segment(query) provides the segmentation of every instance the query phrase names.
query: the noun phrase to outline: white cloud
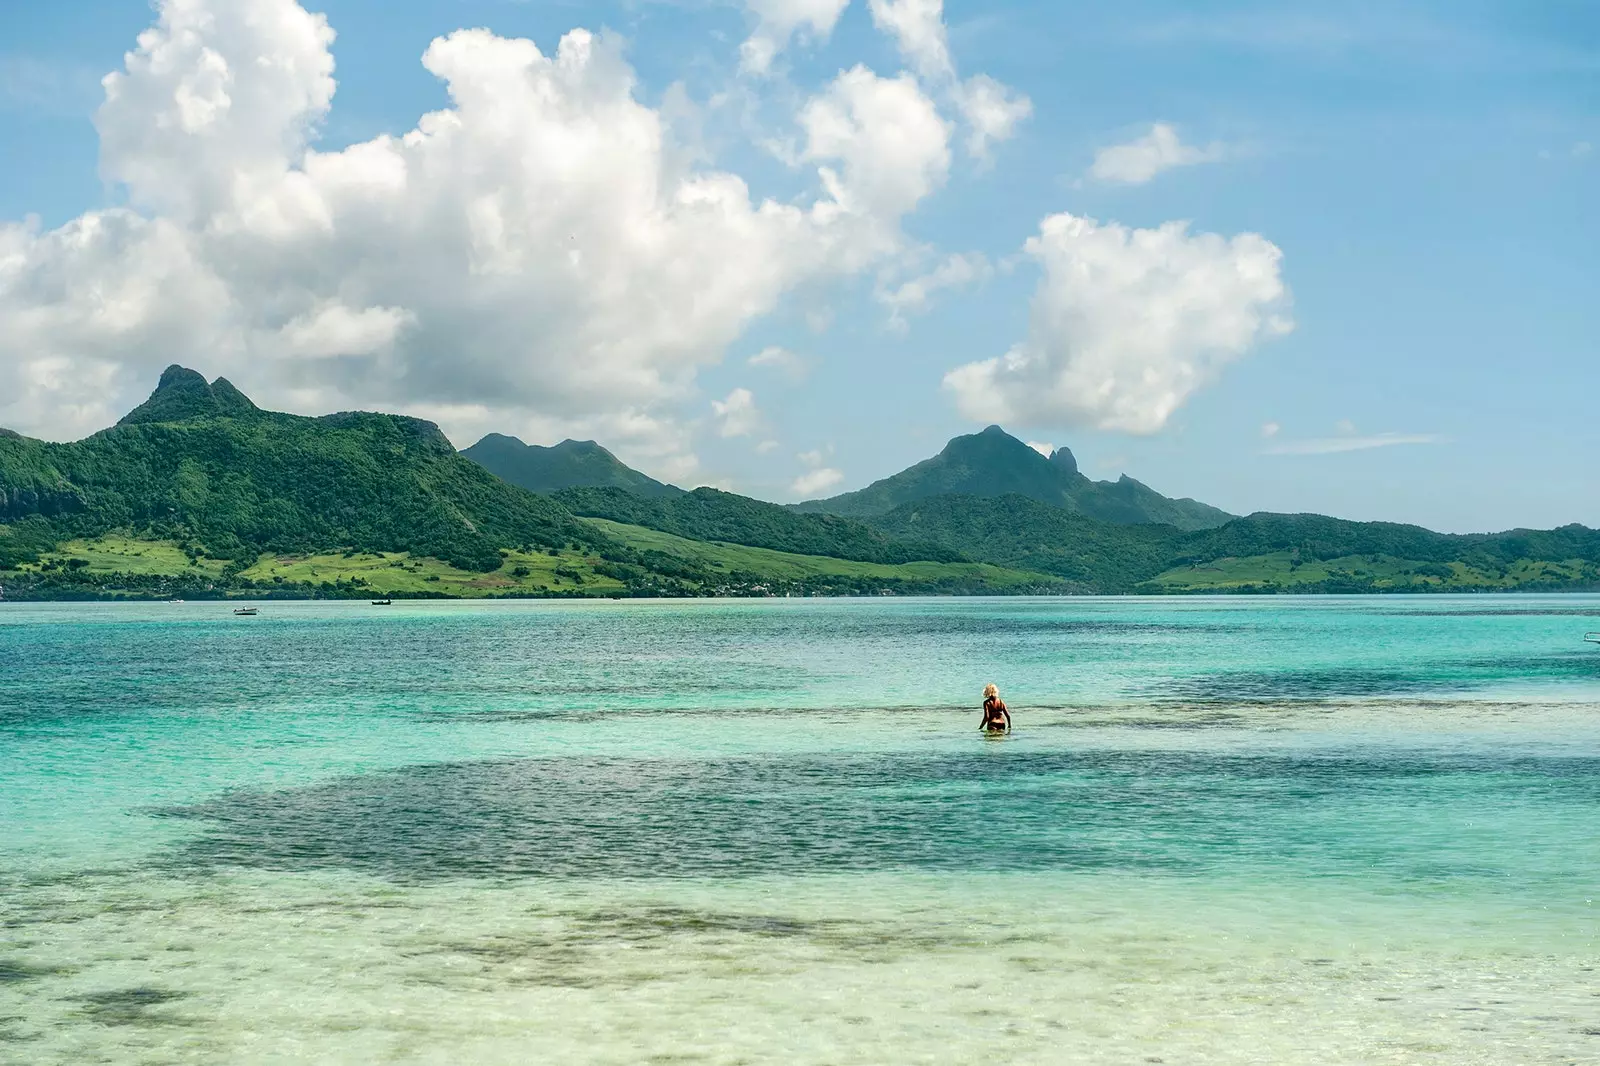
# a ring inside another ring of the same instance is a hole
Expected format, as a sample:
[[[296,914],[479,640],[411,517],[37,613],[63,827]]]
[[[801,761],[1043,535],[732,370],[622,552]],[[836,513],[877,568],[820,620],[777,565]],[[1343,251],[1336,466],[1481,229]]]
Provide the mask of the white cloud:
[[[1403,445],[1422,445],[1442,443],[1447,439],[1435,434],[1381,433],[1369,436],[1345,436],[1297,441],[1288,441],[1270,446],[1264,450],[1265,454],[1278,455],[1316,455],[1340,453]]]
[[[904,60],[929,84],[939,87],[968,125],[966,145],[969,155],[978,160],[988,161],[990,143],[1010,139],[1018,125],[1033,113],[1030,99],[982,73],[960,83],[949,49],[942,0],[869,0],[869,7],[875,27],[894,39]]]
[[[796,456],[801,463],[809,469],[798,477],[791,485],[791,492],[796,496],[802,498],[811,498],[819,495],[843,480],[843,472],[825,465],[832,451],[830,446],[827,450],[816,449],[800,453]]]
[[[749,73],[764,74],[769,70],[773,61],[798,31],[820,40],[827,39],[850,0],[746,0],[746,6],[757,19],[756,29],[741,46],[741,68]]]
[[[831,197],[846,211],[896,220],[946,180],[950,162],[949,129],[932,100],[925,95],[912,77],[881,78],[861,65],[841,73],[826,92],[809,102],[798,119],[808,138],[802,158],[809,161],[841,160],[841,171],[824,165],[820,172]]]
[[[1278,422],[1268,422],[1262,425],[1260,431],[1262,437],[1270,439],[1277,436],[1281,430],[1281,426]]]
[[[906,281],[892,289],[880,288],[876,298],[890,309],[890,327],[903,331],[907,327],[906,314],[927,310],[933,294],[945,289],[962,287],[987,279],[993,271],[986,258],[979,253],[949,255],[930,272]]]
[[[721,401],[712,401],[711,405],[719,423],[719,434],[724,438],[747,436],[757,431],[762,425],[762,416],[751,390],[744,388],[735,388]]]
[[[990,142],[1009,140],[1018,125],[1032,115],[1032,100],[988,76],[980,74],[968,79],[957,90],[958,105],[969,126],[967,145],[969,155],[978,160],[988,160]]]
[[[693,398],[693,377],[789,292],[820,279],[868,269],[903,246],[900,220],[946,177],[949,131],[910,77],[883,79],[860,67],[844,74],[799,116],[817,186],[788,203],[755,199],[737,174],[694,167],[661,113],[641,103],[616,41],[574,29],[550,56],[531,43],[466,29],[431,42],[422,64],[445,84],[450,102],[408,131],[322,152],[312,145],[334,97],[331,27],[290,0],[166,0],[120,71],[108,77],[99,118],[102,175],[126,189],[129,207],[90,212],[54,230],[0,222],[0,424],[49,437],[75,436],[108,423],[148,391],[161,367],[174,360],[230,377],[264,403],[317,412],[352,406],[438,412],[451,435],[531,425],[648,424],[652,449],[683,441],[672,412]],[[657,468],[693,466],[692,455],[657,452]]]
[[[1033,298],[1029,336],[1003,356],[960,366],[943,379],[964,414],[977,421],[1094,428],[1145,434],[1157,432],[1193,393],[1212,381],[1227,364],[1243,357],[1257,341],[1292,329],[1284,308],[1288,293],[1280,275],[1281,251],[1261,236],[1247,233],[1228,239],[1215,234],[1190,234],[1186,223],[1172,222],[1155,229],[1133,230],[1063,213],[1046,218],[1024,249],[1043,266],[1044,276]]]
[[[1225,148],[1216,142],[1204,148],[1183,144],[1175,128],[1166,123],[1155,123],[1147,135],[1127,143],[1104,148],[1099,151],[1090,169],[1090,176],[1099,181],[1114,183],[1144,184],[1166,169],[1219,161],[1225,156]]]
[[[801,381],[807,377],[811,369],[811,364],[807,359],[787,349],[777,346],[769,346],[747,359],[747,366],[775,370],[792,381]]]
[[[1055,447],[1053,443],[1046,442],[1028,441],[1026,445],[1037,452],[1042,456],[1048,458],[1054,453]]]
[[[761,441],[755,448],[756,453],[762,455],[766,455],[776,450],[780,447],[780,441],[771,439]]]
[[[924,78],[931,80],[947,79],[953,76],[954,68],[949,54],[947,33],[943,17],[943,0],[868,0],[873,23],[878,29],[894,38],[902,54]]]
[[[329,302],[297,317],[284,326],[279,333],[294,354],[310,358],[371,355],[391,349],[403,330],[415,321],[415,315],[402,308],[373,307],[354,310],[342,304]]]
[[[831,468],[819,468],[803,474],[795,479],[791,485],[791,492],[796,496],[804,498],[814,498],[840,483],[844,476],[839,470]]]

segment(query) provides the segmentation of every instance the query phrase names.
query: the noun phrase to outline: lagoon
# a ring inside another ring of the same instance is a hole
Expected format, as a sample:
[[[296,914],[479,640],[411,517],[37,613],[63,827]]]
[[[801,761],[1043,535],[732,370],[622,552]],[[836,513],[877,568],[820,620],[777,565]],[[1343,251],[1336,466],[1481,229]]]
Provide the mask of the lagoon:
[[[267,603],[256,618],[234,618],[225,604],[0,604],[0,1062],[634,1062],[1567,1063],[1600,1059],[1600,651],[1581,636],[1600,627],[1600,596],[928,599],[546,603]],[[978,736],[977,693],[992,679],[1012,704],[1018,731],[1000,742]]]

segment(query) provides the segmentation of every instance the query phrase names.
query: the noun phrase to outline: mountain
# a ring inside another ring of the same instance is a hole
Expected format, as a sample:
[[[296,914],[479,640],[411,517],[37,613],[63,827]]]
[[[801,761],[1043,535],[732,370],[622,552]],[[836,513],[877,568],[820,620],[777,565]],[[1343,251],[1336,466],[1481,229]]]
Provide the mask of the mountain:
[[[55,444],[13,436],[0,437],[0,521],[43,520],[58,534],[90,538],[118,528],[185,543],[214,557],[253,561],[262,552],[288,553],[338,549],[415,553],[479,572],[500,566],[500,548],[611,544],[608,539],[552,501],[508,484],[461,456],[433,423],[406,417],[353,411],[315,418],[262,411],[222,378],[209,383],[192,369],[169,367],[151,397],[115,426],[76,443]]]
[[[1098,593],[1123,592],[1167,570],[1181,553],[1182,532],[1168,525],[1118,525],[1101,521],[1014,493],[995,497],[963,495],[930,496],[866,520],[886,536],[930,542],[977,560],[1050,574],[1073,582],[1078,591]]]
[[[934,543],[978,561],[1054,575],[1072,582],[1079,590],[1104,593],[1282,591],[1311,592],[1571,590],[1600,588],[1600,531],[1574,525],[1547,531],[1516,530],[1491,534],[1442,534],[1411,525],[1340,520],[1319,515],[1257,513],[1209,530],[1182,531],[1167,525],[1118,525],[1102,522],[1015,494],[996,498],[949,495],[928,497],[865,521],[887,536]]]
[[[121,419],[117,425],[127,425],[187,421],[208,417],[251,417],[263,413],[248,398],[223,377],[209,383],[199,372],[173,364],[163,372],[155,390],[148,399]]]
[[[1018,495],[1102,521],[1118,524],[1162,523],[1187,531],[1221,526],[1235,516],[1194,500],[1168,498],[1126,475],[1115,482],[1095,482],[1081,473],[1070,450],[1061,447],[1048,458],[995,425],[979,433],[954,437],[938,455],[858,491],[795,505],[798,511],[830,513],[859,519],[886,514],[903,505],[942,494],[987,497]]]
[[[608,487],[621,489],[641,497],[661,497],[679,494],[682,490],[658,481],[621,463],[611,452],[593,441],[565,440],[552,447],[529,445],[515,437],[492,433],[460,453],[505,481],[536,493],[549,493],[575,487]]]
[[[955,562],[966,561],[961,552],[928,544],[893,540],[864,524],[834,515],[798,513],[782,506],[704,487],[670,496],[646,498],[613,488],[574,488],[555,493],[555,498],[575,514],[649,528],[699,541],[737,544],[786,552],[864,562],[895,564],[916,561]]]

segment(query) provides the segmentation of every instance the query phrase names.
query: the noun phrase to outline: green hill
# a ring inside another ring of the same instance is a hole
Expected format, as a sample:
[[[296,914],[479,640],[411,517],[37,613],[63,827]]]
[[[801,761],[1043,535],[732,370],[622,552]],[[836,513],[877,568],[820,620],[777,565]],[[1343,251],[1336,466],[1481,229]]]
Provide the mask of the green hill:
[[[645,497],[678,495],[682,490],[658,481],[621,463],[611,452],[593,441],[565,440],[552,447],[529,445],[515,437],[492,433],[461,452],[464,457],[477,463],[503,480],[533,492],[546,494],[573,487],[611,487]]]
[[[1167,570],[1177,556],[1182,533],[1168,525],[1117,525],[1096,520],[1017,494],[990,498],[962,495],[929,496],[867,521],[887,536],[927,541],[977,560],[1058,576],[1072,583],[1078,591],[1096,593],[1122,592]]]
[[[547,498],[510,486],[459,455],[433,423],[407,417],[355,412],[312,418],[261,411],[222,378],[209,384],[194,371],[172,366],[148,401],[117,425],[76,443],[55,444],[11,436],[0,438],[0,519],[45,521],[59,538],[94,536],[121,529],[185,543],[213,557],[249,561],[262,552],[297,553],[336,548],[433,556],[468,570],[497,569],[503,547],[605,546],[605,537]]]
[[[1600,532],[1576,525],[1553,530],[1463,535],[1440,534],[1415,526],[1354,522],[1313,515],[1253,514],[1213,530],[1185,531],[1158,525],[1112,525],[1076,515],[1016,494],[996,499],[961,496],[929,497],[868,521],[885,535],[929,541],[977,560],[1060,576],[1088,592],[1318,592],[1564,590],[1600,588]]]
[[[830,513],[858,519],[884,515],[901,506],[934,496],[955,495],[990,497],[1018,495],[1091,518],[1118,524],[1158,523],[1189,530],[1219,527],[1234,516],[1194,500],[1167,498],[1126,475],[1115,482],[1095,482],[1080,472],[1070,449],[1057,449],[1049,459],[995,425],[979,433],[953,438],[938,455],[858,491],[795,505],[801,512]]]
[[[654,529],[695,540],[738,544],[785,552],[883,564],[917,561],[957,562],[966,560],[961,552],[929,543],[898,542],[862,523],[832,515],[799,513],[781,506],[709,488],[664,497],[644,498],[614,488],[565,489],[554,497],[575,514]]]

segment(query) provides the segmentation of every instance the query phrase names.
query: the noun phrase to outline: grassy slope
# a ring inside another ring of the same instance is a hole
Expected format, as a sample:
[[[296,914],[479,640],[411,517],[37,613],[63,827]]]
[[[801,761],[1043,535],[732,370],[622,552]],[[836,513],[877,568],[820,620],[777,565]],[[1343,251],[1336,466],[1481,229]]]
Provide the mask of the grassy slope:
[[[227,582],[230,591],[243,597],[284,590],[356,585],[356,595],[473,597],[565,594],[612,595],[625,591],[624,583],[595,569],[603,563],[596,555],[562,549],[560,553],[509,551],[498,570],[479,574],[438,560],[401,553],[356,552],[301,555],[263,554],[249,567],[225,576],[226,560],[190,557],[176,542],[144,540],[122,534],[66,542],[14,575],[66,570],[108,578],[107,591],[119,588],[116,576],[169,577],[202,582]],[[934,588],[947,587],[962,591],[1021,591],[1050,585],[1050,577],[988,564],[916,562],[901,564],[880,564],[797,554],[738,545],[701,542],[646,528],[591,518],[586,522],[638,552],[670,557],[696,572],[690,586],[701,591],[752,591],[754,582],[771,589],[842,582],[845,586]],[[128,582],[127,591],[149,594],[149,582]]]
[[[608,487],[561,490],[554,498],[576,515],[634,526],[646,527],[692,540],[740,544],[782,552],[884,564],[898,564],[919,561],[950,562],[970,561],[959,553],[933,544],[892,541],[865,524],[833,515],[801,513],[773,504],[707,487],[665,497],[645,498]]]
[[[569,551],[552,556],[544,552],[511,551],[500,568],[484,574],[459,569],[439,560],[400,553],[321,554],[308,556],[265,556],[239,576],[261,584],[292,583],[305,584],[336,583],[360,580],[371,592],[392,595],[441,595],[462,597],[544,595],[560,592],[607,595],[621,591],[623,583],[594,571],[595,557]]]
[[[661,531],[599,519],[585,519],[610,536],[639,551],[658,551],[722,572],[756,574],[775,581],[793,581],[832,576],[895,582],[926,583],[946,581],[978,581],[998,592],[1050,584],[1054,580],[1046,575],[983,563],[917,562],[886,564],[798,554],[734,544],[691,540]]]
[[[546,552],[509,551],[498,569],[485,573],[463,570],[435,558],[413,557],[407,553],[331,553],[307,555],[262,555],[255,564],[237,573],[238,592],[244,596],[282,585],[316,586],[357,582],[371,594],[478,597],[497,595],[549,595],[553,593],[613,594],[624,587],[620,581],[595,572],[596,556],[565,550],[552,557]],[[143,540],[115,533],[104,537],[66,542],[44,555],[38,564],[21,566],[14,573],[26,574],[67,567],[89,575],[223,579],[226,560],[191,558],[174,542]],[[254,582],[259,588],[253,591],[241,582]]]

